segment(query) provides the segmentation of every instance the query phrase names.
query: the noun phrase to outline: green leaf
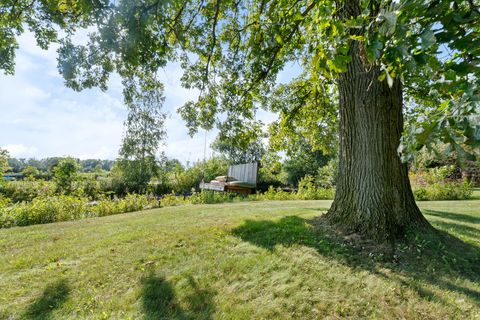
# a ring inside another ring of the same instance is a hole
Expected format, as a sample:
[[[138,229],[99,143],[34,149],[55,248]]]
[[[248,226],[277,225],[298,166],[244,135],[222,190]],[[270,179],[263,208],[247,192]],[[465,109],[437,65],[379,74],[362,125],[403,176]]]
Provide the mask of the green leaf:
[[[378,78],[379,81],[384,81],[386,77],[386,70],[383,70],[380,74]]]
[[[65,2],[67,1],[59,1],[58,5],[58,9],[59,11],[64,13],[65,11],[66,13],[69,8],[67,3]]]
[[[443,101],[440,105],[439,110],[439,111],[443,111],[450,105],[450,101],[448,100]]]
[[[417,144],[420,146],[422,146],[426,144],[434,130],[437,127],[438,123],[439,122],[434,122],[424,127],[422,131],[416,135]]]
[[[351,57],[349,56],[337,55],[333,60],[329,60],[328,59],[327,64],[332,71],[334,72],[341,73],[346,71],[347,69],[347,64],[351,61]]]
[[[475,159],[475,156],[469,152],[468,152],[460,145],[458,143],[452,142],[453,146],[454,146],[455,150],[460,158],[465,159],[472,161],[476,160]]]
[[[428,29],[429,30],[426,30],[420,35],[421,43],[422,48],[425,50],[429,48],[436,43],[436,39],[434,34],[432,30]]]
[[[351,35],[350,38],[357,41],[365,41],[365,37],[363,36],[355,35]]]
[[[277,34],[276,36],[275,34],[275,38],[278,43],[282,45],[284,44],[284,42],[281,36],[282,35]]]
[[[369,62],[372,62],[379,58],[380,56],[381,49],[383,48],[383,44],[379,41],[377,40],[373,40],[367,47],[366,49]]]
[[[388,35],[386,36],[393,34],[395,30],[397,22],[397,15],[393,12],[385,12],[382,17],[384,20],[384,22],[380,28],[380,32],[383,34]]]
[[[450,69],[445,72],[445,78],[446,80],[450,80],[455,81],[456,79],[456,72],[454,70]]]

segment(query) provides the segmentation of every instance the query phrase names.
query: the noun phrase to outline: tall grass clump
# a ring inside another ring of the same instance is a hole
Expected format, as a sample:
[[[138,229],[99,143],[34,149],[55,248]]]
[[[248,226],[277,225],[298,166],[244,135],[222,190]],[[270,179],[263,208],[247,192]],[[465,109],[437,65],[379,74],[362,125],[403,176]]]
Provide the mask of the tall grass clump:
[[[218,192],[207,190],[203,190],[199,192],[193,192],[191,196],[188,198],[188,202],[192,204],[208,204],[221,203],[230,202],[236,199],[241,200],[242,198],[241,196],[236,194],[230,193]],[[247,199],[244,196],[243,199]]]

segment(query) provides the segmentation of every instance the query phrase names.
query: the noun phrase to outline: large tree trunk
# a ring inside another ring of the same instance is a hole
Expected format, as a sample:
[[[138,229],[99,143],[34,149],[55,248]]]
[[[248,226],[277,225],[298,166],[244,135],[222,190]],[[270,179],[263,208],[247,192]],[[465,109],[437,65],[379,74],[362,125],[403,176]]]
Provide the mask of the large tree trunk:
[[[393,239],[404,234],[407,229],[428,227],[429,225],[415,203],[408,176],[407,164],[402,163],[397,150],[403,129],[402,102],[402,87],[400,79],[394,79],[392,88],[388,86],[387,81],[379,82],[380,66],[371,65],[366,61],[362,45],[358,42],[353,42],[351,48],[352,60],[348,66],[348,71],[340,75],[338,80],[340,117],[339,177],[337,183],[337,189],[334,201],[326,216],[329,220],[377,241]]]

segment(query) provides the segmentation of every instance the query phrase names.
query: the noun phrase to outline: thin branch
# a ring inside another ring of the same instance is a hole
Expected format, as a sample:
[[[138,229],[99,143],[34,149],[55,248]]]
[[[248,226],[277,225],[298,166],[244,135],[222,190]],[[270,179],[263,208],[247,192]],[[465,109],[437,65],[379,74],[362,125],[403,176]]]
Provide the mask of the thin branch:
[[[251,82],[249,87],[244,92],[242,96],[242,101],[248,92],[252,90],[255,85],[267,78],[268,75],[273,67],[278,54],[283,47],[284,46],[278,43],[276,44],[275,49],[271,58],[267,65],[267,68],[261,72],[261,73],[255,80]],[[287,36],[284,42],[290,41],[291,39],[298,30],[300,26],[302,20],[297,20],[291,32]],[[304,17],[314,8],[316,3],[312,2],[305,10],[301,15]]]
[[[209,67],[213,53],[213,52],[215,48],[217,39],[216,36],[216,28],[217,26],[220,9],[220,0],[216,0],[215,10],[215,14],[213,20],[211,36],[212,41],[210,47],[210,51],[207,58],[207,61],[205,69],[205,81],[208,81],[209,69]]]

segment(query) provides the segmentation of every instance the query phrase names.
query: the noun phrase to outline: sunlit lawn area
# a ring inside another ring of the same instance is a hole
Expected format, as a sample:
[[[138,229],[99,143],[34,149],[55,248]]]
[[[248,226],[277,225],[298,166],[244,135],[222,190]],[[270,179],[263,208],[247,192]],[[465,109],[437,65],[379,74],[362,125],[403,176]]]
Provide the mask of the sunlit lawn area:
[[[0,230],[0,318],[47,318],[190,319],[277,319],[368,318],[477,319],[480,315],[480,200],[464,201],[420,202],[420,207],[434,226],[443,231],[437,235],[417,235],[416,246],[397,246],[397,258],[382,257],[352,249],[339,240],[315,229],[311,220],[328,208],[330,201],[239,202],[227,204],[172,207],[100,218]]]

